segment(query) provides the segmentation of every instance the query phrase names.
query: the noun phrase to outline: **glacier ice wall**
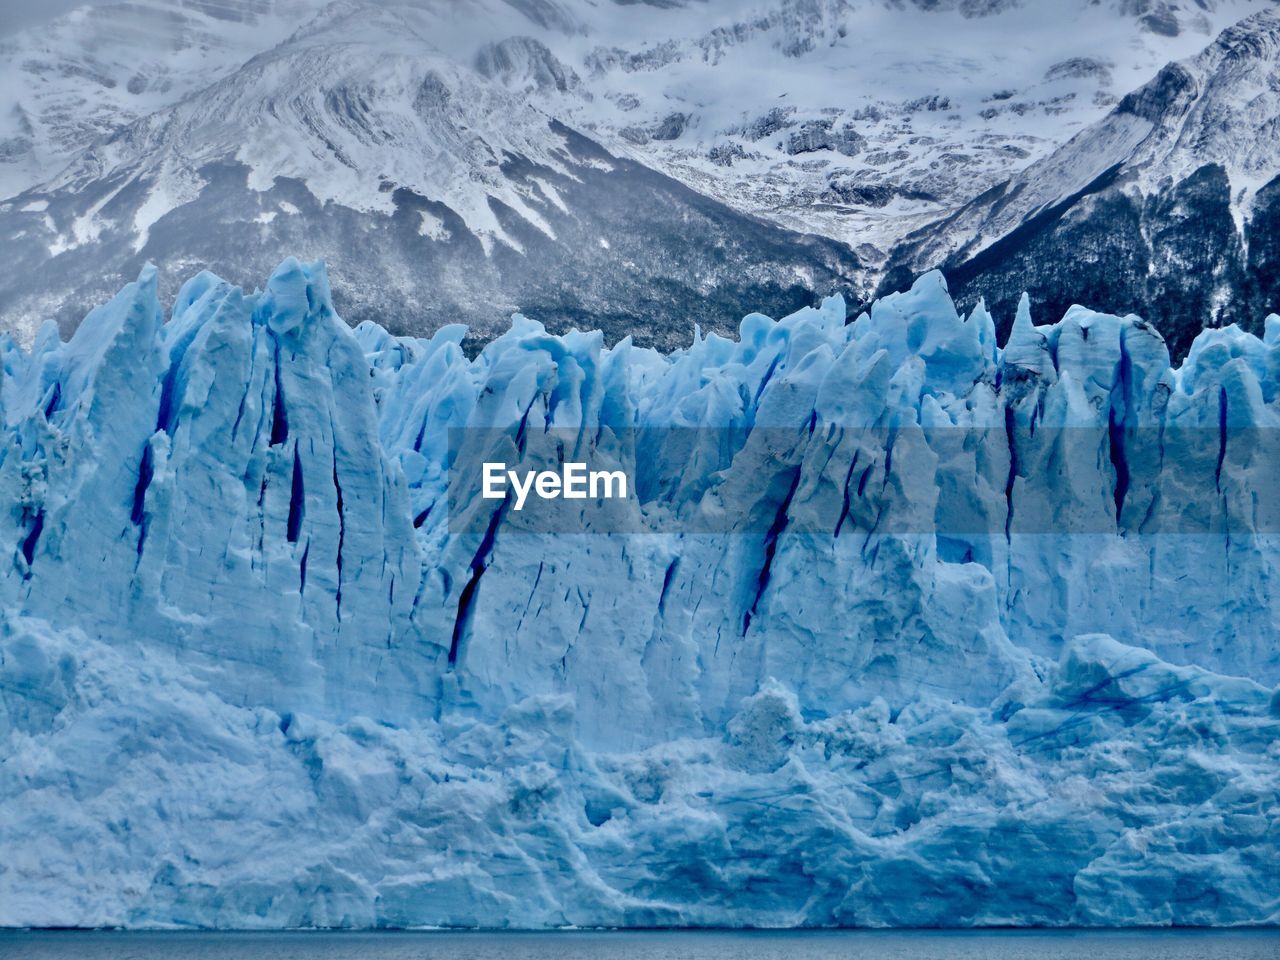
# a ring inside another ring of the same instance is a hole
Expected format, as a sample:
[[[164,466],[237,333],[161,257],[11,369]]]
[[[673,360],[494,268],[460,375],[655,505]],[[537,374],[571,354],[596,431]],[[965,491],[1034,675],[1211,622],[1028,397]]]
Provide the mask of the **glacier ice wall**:
[[[333,312],[323,268],[288,261],[252,296],[204,273],[185,284],[165,322],[150,267],[63,343],[50,325],[29,354],[2,343],[4,444],[0,454],[0,608],[0,924],[258,926],[664,924],[1010,924],[1255,923],[1280,921],[1280,644],[1273,592],[1280,549],[1275,460],[1266,444],[1240,442],[1279,425],[1280,318],[1269,317],[1263,339],[1233,328],[1204,332],[1180,368],[1145,323],[1074,308],[1057,324],[1035,327],[1025,303],[1003,350],[984,309],[960,317],[935,273],[848,324],[838,300],[778,321],[748,315],[736,341],[708,335],[670,357],[582,332],[555,337],[525,318],[470,359],[459,326],[416,341],[365,324],[352,333]],[[627,448],[631,465],[680,479],[639,511],[639,524],[731,499],[762,524],[737,533],[537,533],[488,500],[475,525],[450,525],[450,431],[471,426],[509,431],[514,458],[535,455],[539,443],[637,428],[699,428],[697,449]],[[1066,454],[1066,427],[1096,439],[1084,456]],[[895,529],[886,516],[926,515],[937,529]],[[1013,518],[1047,517],[1046,529],[1021,533]],[[1158,514],[1190,520],[1153,533]]]

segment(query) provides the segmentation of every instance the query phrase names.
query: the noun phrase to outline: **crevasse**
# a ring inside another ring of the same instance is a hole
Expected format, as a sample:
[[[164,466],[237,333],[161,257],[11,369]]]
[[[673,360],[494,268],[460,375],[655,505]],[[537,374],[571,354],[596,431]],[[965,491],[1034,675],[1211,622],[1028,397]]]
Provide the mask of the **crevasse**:
[[[398,338],[369,323],[351,332],[333,310],[323,266],[288,261],[251,297],[205,272],[184,285],[165,323],[151,267],[63,341],[47,326],[29,355],[4,343],[0,542],[10,544],[0,583],[0,846],[12,853],[0,875],[0,924],[253,926],[703,924],[917,925],[1277,922],[1280,649],[1272,593],[1280,547],[1272,430],[1280,385],[1280,318],[1269,317],[1263,339],[1235,328],[1205,331],[1180,367],[1145,323],[1073,307],[1057,324],[1035,327],[1025,299],[1004,349],[984,308],[959,316],[935,273],[848,324],[838,298],[779,321],[748,315],[736,340],[701,335],[670,357],[579,331],[556,337],[525,317],[469,360],[457,325],[424,340]],[[693,448],[643,440],[619,449],[630,468],[659,478],[627,535],[528,531],[499,503],[472,503],[467,526],[450,525],[450,429],[506,429],[513,459],[640,428],[697,428]],[[729,502],[746,507],[741,531],[676,533],[668,522]]]

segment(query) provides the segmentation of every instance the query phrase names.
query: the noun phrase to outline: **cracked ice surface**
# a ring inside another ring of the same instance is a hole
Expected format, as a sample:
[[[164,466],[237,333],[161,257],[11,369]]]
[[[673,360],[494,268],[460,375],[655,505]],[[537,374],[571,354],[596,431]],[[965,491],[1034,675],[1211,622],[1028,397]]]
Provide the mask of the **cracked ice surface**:
[[[1206,331],[1179,369],[1143,322],[1074,308],[1058,324],[1035,326],[1025,305],[1003,350],[983,309],[959,317],[935,273],[848,325],[838,300],[781,320],[747,316],[736,341],[710,336],[669,357],[583,332],[555,338],[524,317],[470,361],[454,326],[425,341],[394,338],[368,324],[352,333],[333,312],[323,268],[289,261],[252,297],[205,273],[186,284],[165,323],[150,268],[63,342],[47,327],[29,355],[4,344],[0,535],[11,553],[0,583],[0,923],[41,925],[1082,924],[1277,922],[1280,899],[1280,651],[1272,594],[1279,559],[1273,461],[1229,430],[1277,427],[1280,321],[1270,317],[1262,339],[1234,328]],[[733,445],[623,450],[632,463],[680,477],[638,519],[742,502],[759,525],[736,534],[537,534],[491,503],[477,525],[450,529],[447,493],[451,427],[510,428],[513,458],[535,456],[546,439],[635,427],[725,427]],[[1000,443],[971,449],[915,428],[995,430]],[[949,532],[897,533],[883,517],[921,511]],[[1097,449],[1067,457],[1061,427],[1097,428]],[[1195,515],[1197,532],[1150,533],[1150,517]],[[1032,511],[1053,521],[1049,532],[1017,533],[1016,519]],[[1183,440],[1196,430],[1219,438],[1208,448]]]

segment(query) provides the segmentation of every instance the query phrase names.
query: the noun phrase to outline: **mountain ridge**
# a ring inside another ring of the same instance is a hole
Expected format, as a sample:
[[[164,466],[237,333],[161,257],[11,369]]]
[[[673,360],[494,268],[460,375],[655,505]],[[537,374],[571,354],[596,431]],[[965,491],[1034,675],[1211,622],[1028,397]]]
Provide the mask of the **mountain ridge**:
[[[925,269],[940,268],[949,274],[962,303],[984,294],[999,316],[1002,335],[1008,331],[1018,299],[1025,290],[1050,313],[1076,302],[1111,302],[1149,317],[1181,356],[1202,327],[1237,322],[1254,329],[1256,318],[1280,305],[1280,269],[1266,253],[1279,210],[1280,166],[1267,146],[1269,131],[1280,130],[1280,95],[1267,84],[1280,62],[1280,14],[1266,10],[1226,30],[1200,56],[1167,66],[1150,82],[1124,98],[1111,114],[1008,182],[979,197],[945,219],[915,231],[890,256],[894,265],[879,286],[884,293]]]
[[[80,153],[66,169],[0,206],[0,241],[25,271],[0,286],[0,322],[29,340],[41,320],[55,315],[66,327],[145,259],[214,266],[243,284],[305,240],[289,218],[314,221],[308,254],[345,264],[336,279],[344,312],[358,321],[383,287],[398,290],[405,305],[385,320],[401,331],[423,331],[456,318],[496,331],[508,310],[525,309],[560,329],[577,317],[614,315],[609,334],[671,346],[690,334],[681,324],[708,297],[703,326],[728,332],[737,322],[733,297],[778,314],[834,290],[858,304],[883,290],[887,243],[970,200],[972,194],[1043,154],[1124,90],[1127,81],[1171,49],[1197,49],[1201,32],[1257,3],[1065,5],[1045,27],[1025,4],[881,5],[781,0],[744,13],[694,4],[651,8],[502,3],[498,0],[377,6],[347,0],[320,9],[279,38],[279,4],[250,59],[195,90],[173,85],[174,102],[139,116]],[[1053,30],[1072,44],[1033,55],[1017,48],[994,50],[984,62],[959,48],[998,29]],[[916,73],[863,68],[851,51],[867,29],[876,29],[884,67],[918,57]],[[556,124],[595,144],[589,182],[581,183]],[[1118,26],[1133,33],[1123,60],[1085,44]],[[922,255],[889,264],[900,287],[939,258]],[[1017,294],[994,280],[989,285],[1004,332]],[[727,243],[706,230],[681,240],[685,214],[743,240]],[[230,245],[233,220],[257,224],[245,250]],[[366,236],[379,254],[364,263],[340,253]],[[637,206],[599,199],[629,189],[657,191]],[[654,250],[640,251],[629,221],[640,210]],[[400,229],[397,196],[411,204],[416,230]],[[709,222],[691,209],[710,210],[675,184],[718,202]],[[464,288],[469,274],[497,292],[489,299]],[[831,77],[847,82],[849,93],[838,104],[828,88]],[[604,187],[599,165],[618,167],[619,177]],[[86,23],[112,23],[106,6]],[[151,235],[166,216],[165,244]],[[480,13],[501,26],[474,28]],[[1159,30],[1143,18],[1172,16]],[[1144,304],[1115,290],[1115,303]],[[627,257],[602,254],[630,244]]]

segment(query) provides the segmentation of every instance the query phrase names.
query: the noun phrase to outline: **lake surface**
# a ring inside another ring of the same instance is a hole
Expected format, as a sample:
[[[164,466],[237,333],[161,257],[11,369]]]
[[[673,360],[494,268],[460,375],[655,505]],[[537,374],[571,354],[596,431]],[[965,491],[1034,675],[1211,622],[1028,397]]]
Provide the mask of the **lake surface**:
[[[973,932],[898,931],[800,932],[664,932],[480,933],[224,933],[0,932],[0,957],[34,960],[466,960],[806,960],[1144,960],[1279,960],[1280,930],[1259,931]]]

